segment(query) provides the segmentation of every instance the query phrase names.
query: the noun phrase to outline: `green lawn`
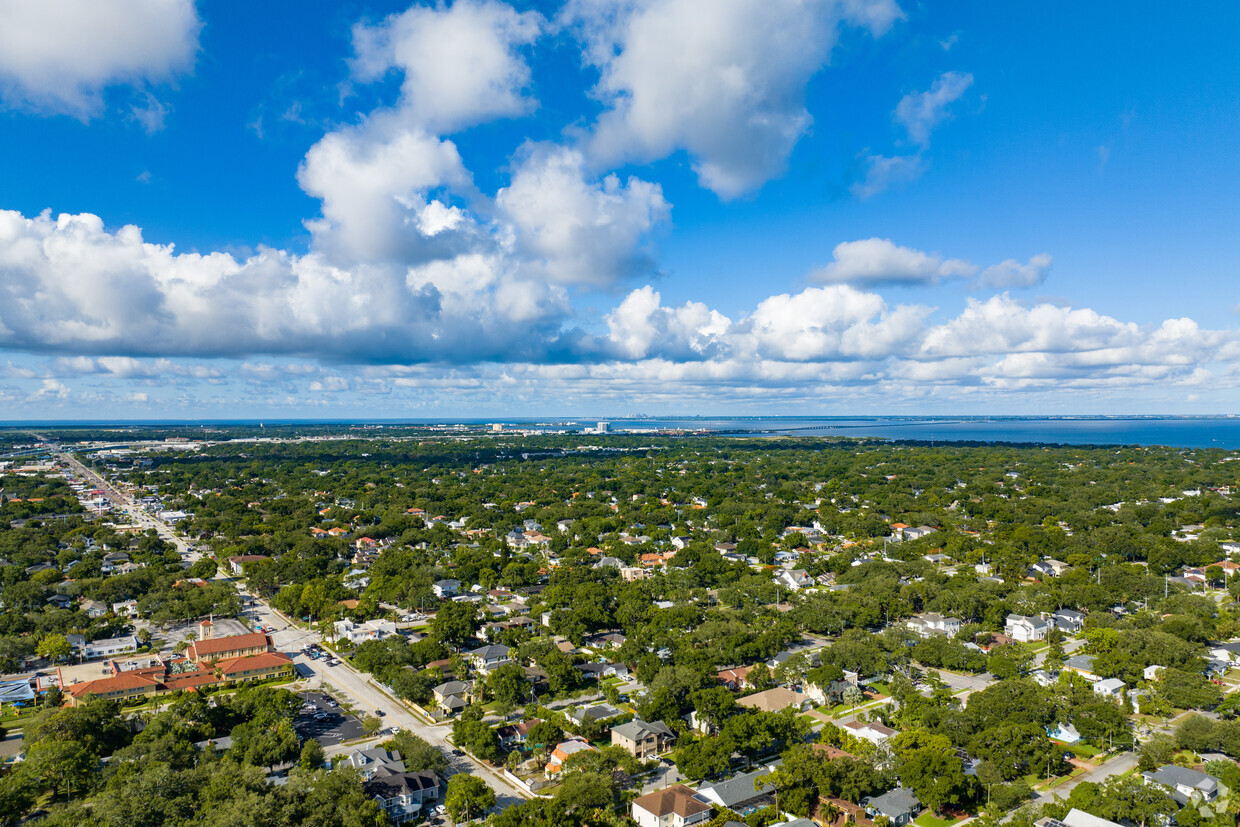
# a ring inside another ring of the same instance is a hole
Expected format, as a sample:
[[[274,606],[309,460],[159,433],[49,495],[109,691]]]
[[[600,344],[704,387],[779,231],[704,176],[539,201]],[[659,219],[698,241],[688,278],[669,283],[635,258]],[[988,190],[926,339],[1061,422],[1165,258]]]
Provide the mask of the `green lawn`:
[[[956,819],[947,819],[937,818],[927,811],[915,819],[913,823],[922,827],[948,827],[956,822]]]
[[[1064,748],[1078,757],[1089,759],[1099,755],[1102,751],[1101,749],[1082,743],[1071,745],[1064,745]]]

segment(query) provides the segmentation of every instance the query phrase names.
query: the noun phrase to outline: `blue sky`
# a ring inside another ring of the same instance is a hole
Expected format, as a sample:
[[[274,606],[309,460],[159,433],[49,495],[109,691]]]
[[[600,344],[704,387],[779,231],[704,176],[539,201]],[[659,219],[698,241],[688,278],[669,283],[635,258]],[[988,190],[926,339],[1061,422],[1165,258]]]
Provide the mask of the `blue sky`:
[[[569,414],[1232,413],[1240,374],[1235,266],[1240,250],[1240,75],[1233,59],[1240,9],[1226,3],[1135,12],[1131,4],[916,4],[907,0],[581,0],[542,2],[193,4],[187,0],[121,0],[108,4],[16,4],[0,35],[0,402],[4,418],[409,417]]]

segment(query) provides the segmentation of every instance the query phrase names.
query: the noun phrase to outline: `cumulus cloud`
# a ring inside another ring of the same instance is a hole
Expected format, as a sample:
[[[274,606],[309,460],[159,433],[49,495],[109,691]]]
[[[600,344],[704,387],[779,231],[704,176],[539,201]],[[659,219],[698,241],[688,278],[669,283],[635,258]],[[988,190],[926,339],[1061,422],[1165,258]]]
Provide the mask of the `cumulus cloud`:
[[[920,155],[896,156],[863,153],[861,158],[865,174],[849,188],[856,197],[864,200],[879,194],[893,187],[914,181],[920,177],[925,167],[923,159]]]
[[[410,122],[427,131],[444,134],[496,117],[519,115],[530,110],[535,104],[524,92],[530,81],[530,69],[518,50],[537,39],[545,22],[537,12],[519,13],[506,4],[489,0],[458,0],[450,6],[414,6],[375,25],[357,24],[353,30],[355,56],[351,68],[359,81],[374,81],[395,68],[403,74],[399,110]]]
[[[103,89],[120,83],[138,86],[166,81],[191,67],[197,48],[201,24],[192,0],[111,0],[99,2],[0,0],[0,96],[6,105],[52,114],[68,114],[86,121],[103,110]],[[162,123],[164,109],[141,104],[133,114],[149,129]]]
[[[731,323],[727,317],[701,303],[689,302],[678,308],[666,308],[661,305],[661,295],[648,285],[629,294],[619,306],[606,316],[612,353],[624,359],[646,359],[655,355],[675,359],[699,359],[716,354],[721,339],[729,330]]]
[[[979,285],[985,288],[1003,289],[1014,288],[1027,288],[1041,285],[1045,280],[1052,263],[1052,257],[1048,254],[1044,253],[1032,257],[1028,262],[1023,264],[1013,259],[1007,259],[982,271],[978,278]]]
[[[905,127],[911,140],[923,146],[927,144],[932,130],[949,117],[951,105],[961,97],[973,83],[973,77],[970,73],[946,72],[936,79],[928,91],[909,93],[900,100],[895,112],[896,120]]]
[[[638,249],[642,237],[669,213],[670,205],[664,200],[660,186],[631,176],[624,184],[613,173],[598,181],[588,181],[583,155],[577,150],[540,144],[528,147],[523,160],[517,165],[510,185],[497,193],[496,202],[514,229],[517,248],[535,270],[556,283],[606,285],[632,276],[648,274],[655,266],[652,258]]]
[[[812,122],[803,102],[807,82],[827,61],[842,22],[865,27],[875,36],[883,34],[903,14],[893,0],[845,0],[841,2],[808,3],[797,0],[648,0],[618,4],[609,0],[576,0],[564,16],[586,41],[585,57],[602,73],[595,93],[608,107],[598,120],[588,143],[592,158],[604,166],[627,160],[657,160],[681,148],[688,151],[701,184],[727,199],[754,190],[783,171],[793,148]]]
[[[941,279],[974,275],[978,268],[970,262],[960,259],[945,259],[940,256],[897,245],[888,239],[871,238],[850,242],[842,242],[834,248],[832,262],[810,275],[812,280],[826,283],[872,285],[904,285],[937,284]]]
[[[252,353],[307,354],[330,360],[403,361],[543,358],[568,310],[563,292],[539,282],[523,282],[499,263],[474,254],[462,255],[410,269],[383,264],[338,268],[316,253],[300,256],[266,248],[241,261],[226,253],[176,253],[171,245],[147,244],[136,226],[108,232],[99,218],[90,214],[28,217],[0,210],[0,290],[7,298],[0,306],[0,347],[89,356],[238,356]],[[108,370],[123,370],[124,363],[99,361]]]
[[[472,228],[461,213],[431,196],[432,191],[471,190],[471,179],[453,143],[407,125],[383,111],[358,126],[328,133],[308,151],[297,173],[302,189],[321,201],[322,217],[307,222],[317,249],[341,264],[375,261],[417,261],[448,253],[459,232],[468,233]]]

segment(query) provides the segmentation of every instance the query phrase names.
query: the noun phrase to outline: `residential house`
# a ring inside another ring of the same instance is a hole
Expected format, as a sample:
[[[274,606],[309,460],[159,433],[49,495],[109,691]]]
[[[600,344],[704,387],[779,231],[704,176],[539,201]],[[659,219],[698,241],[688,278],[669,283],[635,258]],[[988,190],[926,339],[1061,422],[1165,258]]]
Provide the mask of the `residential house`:
[[[920,802],[912,791],[902,786],[898,786],[882,795],[864,798],[862,802],[866,812],[872,819],[882,815],[887,818],[892,827],[902,827],[913,822],[922,809]]]
[[[447,714],[456,714],[468,706],[474,688],[472,682],[466,681],[452,680],[436,686],[432,690],[433,697],[436,705]]]
[[[1049,632],[1050,626],[1049,622],[1039,617],[1011,614],[1006,617],[1005,634],[1018,642],[1029,642],[1043,640]]]
[[[333,625],[337,638],[347,640],[355,645],[371,640],[380,640],[398,633],[394,622],[382,619],[372,619],[359,624],[354,623],[351,619],[347,618],[336,622]]]
[[[774,579],[776,585],[796,591],[816,585],[816,581],[808,575],[806,571],[798,569],[780,571]]]
[[[850,687],[859,687],[859,674],[848,670],[843,670],[844,678],[833,681],[828,686],[820,686],[807,681],[804,687],[806,693],[815,704],[823,704],[830,700],[838,702],[843,697],[843,693]]]
[[[129,554],[122,552],[111,552],[103,556],[101,563],[101,572],[104,574],[111,574],[115,572],[124,564],[130,562]]]
[[[843,724],[841,727],[853,735],[868,741],[880,747],[884,746],[890,738],[898,734],[898,731],[877,722],[864,722],[856,720]]]
[[[1093,686],[1093,691],[1100,696],[1118,699],[1122,697],[1122,693],[1126,686],[1124,681],[1114,678],[1096,681]]]
[[[60,609],[71,609],[76,603],[75,599],[67,595],[61,594],[54,594],[47,598],[46,602],[55,608]]]
[[[438,777],[433,771],[409,772],[397,771],[380,766],[363,785],[364,792],[376,801],[394,825],[421,821],[426,804],[439,800],[441,794],[441,785]]]
[[[813,702],[810,696],[801,692],[783,687],[777,687],[746,696],[738,699],[737,704],[766,712],[778,712],[788,708],[793,708],[799,712],[804,711],[811,706]]]
[[[1069,609],[1060,609],[1051,614],[1051,620],[1057,628],[1066,634],[1071,635],[1078,634],[1083,628],[1086,616],[1081,612]]]
[[[138,617],[138,607],[137,600],[132,600],[121,601],[113,603],[111,607],[112,613],[119,617]]]
[[[674,733],[661,721],[650,723],[635,719],[612,728],[611,733],[612,745],[619,745],[640,761],[652,758],[670,749],[676,740]]]
[[[589,721],[601,721],[617,717],[622,714],[621,710],[604,703],[578,708],[568,713],[568,718],[579,727]]]
[[[957,618],[949,617],[934,613],[923,613],[907,620],[905,625],[921,637],[927,638],[933,635],[945,635],[952,638],[962,629],[963,621]]]
[[[506,664],[511,663],[509,647],[499,644],[491,644],[467,652],[466,657],[477,671],[485,675]]]
[[[270,559],[265,555],[239,555],[227,558],[230,568],[234,576],[239,576],[244,574],[244,568],[246,564],[253,564]]]
[[[652,792],[633,800],[631,804],[631,817],[641,827],[684,827],[704,823],[710,820],[711,806],[696,796],[693,791],[681,784]]]
[[[1057,682],[1057,675],[1049,672],[1043,669],[1036,669],[1029,673],[1029,677],[1041,686],[1048,687]]]
[[[530,730],[542,720],[540,719],[529,719],[518,723],[503,725],[496,730],[501,746],[507,751],[525,746]]]
[[[716,678],[728,689],[732,691],[738,691],[750,685],[748,681],[748,675],[753,668],[752,666],[741,666],[719,671]]]
[[[556,777],[563,769],[563,764],[573,755],[583,752],[599,752],[583,738],[575,737],[558,743],[552,751],[548,761],[544,768],[544,775],[549,779]]]
[[[81,604],[81,609],[91,618],[98,618],[104,616],[108,611],[108,606],[100,601],[92,600],[84,600]]]
[[[1075,655],[1065,660],[1063,669],[1080,675],[1090,681],[1097,681],[1101,679],[1094,671],[1094,656],[1088,655]]]
[[[1040,819],[1035,823],[1035,827],[1122,827],[1116,822],[1093,815],[1084,811],[1073,808],[1061,819],[1056,819],[1048,816]]]
[[[459,580],[451,579],[446,579],[437,581],[432,585],[432,589],[438,599],[448,599],[459,594],[461,584]]]
[[[741,774],[721,782],[700,785],[697,791],[697,798],[716,807],[730,809],[744,816],[773,804],[774,785],[767,783],[761,783],[761,779],[770,774],[776,767],[772,766]]]
[[[1145,784],[1156,784],[1166,788],[1173,798],[1182,806],[1194,800],[1201,802],[1212,801],[1219,796],[1221,779],[1204,772],[1175,765],[1165,765],[1153,772],[1145,772],[1141,774]]]
[[[1047,727],[1047,733],[1049,738],[1068,744],[1077,744],[1081,739],[1079,731],[1071,724],[1060,723],[1052,727]]]

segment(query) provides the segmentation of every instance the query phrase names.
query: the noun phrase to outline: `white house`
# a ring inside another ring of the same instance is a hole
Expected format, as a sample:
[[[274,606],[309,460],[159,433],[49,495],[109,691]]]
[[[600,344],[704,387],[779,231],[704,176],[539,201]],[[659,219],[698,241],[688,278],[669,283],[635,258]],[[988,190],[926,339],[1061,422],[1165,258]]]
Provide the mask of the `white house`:
[[[1093,691],[1100,696],[1114,698],[1120,698],[1126,685],[1123,681],[1115,678],[1111,678],[1096,682],[1093,686]]]
[[[433,583],[432,589],[436,596],[441,599],[449,598],[458,594],[460,589],[460,581],[453,579],[446,579]]]
[[[1005,634],[1017,642],[1030,642],[1045,639],[1050,629],[1050,623],[1040,617],[1026,616],[1012,614],[1007,616],[1005,626]]]
[[[1145,784],[1156,784],[1164,787],[1181,806],[1186,806],[1191,800],[1211,801],[1218,797],[1221,779],[1200,771],[1174,765],[1165,765],[1153,772],[1143,772],[1142,777]]]
[[[361,624],[355,624],[350,618],[334,622],[336,637],[357,644],[370,640],[379,640],[396,633],[396,627],[394,622],[380,619],[369,620]]]
[[[803,570],[785,570],[776,575],[774,579],[776,585],[793,590],[798,590],[809,587],[814,585],[816,581],[812,578]]]
[[[925,613],[906,620],[906,625],[919,636],[924,638],[939,634],[951,637],[957,634],[963,626],[962,620],[952,617],[948,617],[933,613]]]
[[[633,800],[631,807],[631,817],[641,827],[685,827],[709,821],[712,807],[704,801],[696,797],[693,791],[681,784],[652,792]]]
[[[511,663],[509,647],[497,644],[482,647],[468,652],[466,656],[473,665],[475,669],[482,673],[486,674],[506,664]]]
[[[136,600],[119,601],[112,604],[112,612],[119,617],[136,617],[138,614],[138,604]]]

